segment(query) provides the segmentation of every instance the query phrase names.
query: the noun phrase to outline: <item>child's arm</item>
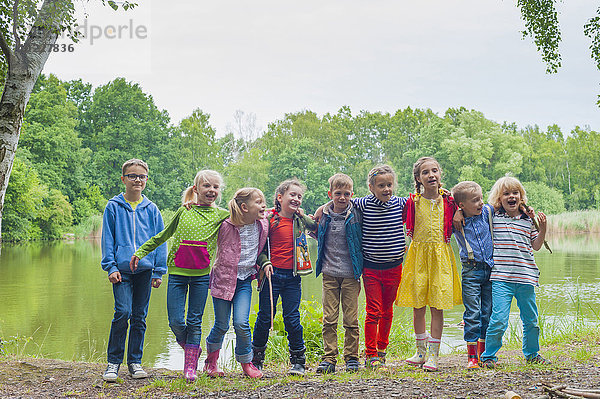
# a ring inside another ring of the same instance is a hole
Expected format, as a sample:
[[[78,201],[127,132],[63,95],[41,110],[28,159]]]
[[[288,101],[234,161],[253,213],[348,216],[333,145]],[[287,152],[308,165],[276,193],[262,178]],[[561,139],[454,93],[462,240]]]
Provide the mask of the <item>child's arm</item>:
[[[115,257],[114,233],[115,225],[114,227],[115,218],[114,213],[108,207],[104,210],[103,218],[101,242],[102,254],[101,265],[102,269],[108,273],[108,278],[111,283],[114,284],[122,281],[120,273],[118,269]]]
[[[153,271],[152,276],[151,284],[153,288],[157,288],[161,285],[162,281],[162,277],[167,271],[167,266],[166,262],[167,258],[167,245],[162,243],[156,250],[155,262]],[[164,223],[160,212],[157,207],[154,207],[156,232],[158,233],[164,229]]]
[[[306,229],[310,231],[316,231],[318,228],[318,222],[317,222],[311,218],[311,217],[304,214],[303,209],[299,214],[304,224]]]
[[[453,228],[457,231],[461,231],[465,223],[464,221],[465,221],[464,215],[462,211],[463,210],[459,208],[454,214],[453,219]]]
[[[135,252],[130,261],[130,269],[133,273],[137,268],[139,260],[147,255],[169,239],[174,233],[178,225],[181,214],[185,211],[185,208],[181,207],[174,216],[172,220],[166,228],[156,235],[152,237],[147,241]]]
[[[259,270],[264,268],[265,276],[268,278],[270,278],[272,274],[273,270],[272,265],[269,258],[269,249],[268,244],[265,244],[265,245],[261,253],[258,257],[257,262],[258,267],[259,265]]]

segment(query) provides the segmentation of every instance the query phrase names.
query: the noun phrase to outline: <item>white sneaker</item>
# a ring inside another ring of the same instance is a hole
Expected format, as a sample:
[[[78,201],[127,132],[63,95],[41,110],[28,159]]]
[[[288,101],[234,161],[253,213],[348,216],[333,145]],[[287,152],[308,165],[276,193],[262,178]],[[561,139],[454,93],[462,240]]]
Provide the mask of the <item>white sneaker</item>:
[[[148,374],[144,371],[140,363],[132,363],[128,365],[128,367],[129,373],[133,379],[140,379],[147,378]]]
[[[109,382],[115,382],[117,381],[120,364],[110,363],[108,363],[107,367],[103,375],[103,380]]]

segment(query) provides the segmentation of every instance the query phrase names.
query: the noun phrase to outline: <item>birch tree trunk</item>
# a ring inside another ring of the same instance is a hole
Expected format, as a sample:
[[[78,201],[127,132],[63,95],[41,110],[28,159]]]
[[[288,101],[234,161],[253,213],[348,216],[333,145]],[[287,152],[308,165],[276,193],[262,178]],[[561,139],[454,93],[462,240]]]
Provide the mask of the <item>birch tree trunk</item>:
[[[25,110],[35,83],[42,70],[57,39],[59,30],[68,11],[64,0],[45,0],[41,7],[35,23],[31,29],[24,43],[20,43],[18,38],[14,38],[15,45],[13,49],[9,48],[8,43],[4,37],[0,34],[0,46],[8,65],[8,71],[2,96],[0,100],[0,235],[2,224],[2,216],[5,196],[19,139],[20,131]]]

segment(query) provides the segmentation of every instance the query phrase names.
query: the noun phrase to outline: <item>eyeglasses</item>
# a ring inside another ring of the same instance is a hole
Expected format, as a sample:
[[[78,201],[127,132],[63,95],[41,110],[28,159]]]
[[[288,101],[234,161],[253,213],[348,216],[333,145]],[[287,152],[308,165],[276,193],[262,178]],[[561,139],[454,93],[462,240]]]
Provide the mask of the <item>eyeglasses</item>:
[[[127,177],[129,181],[135,181],[139,179],[141,181],[145,181],[148,179],[148,175],[140,174],[142,175],[134,174],[127,174],[123,176],[126,177]]]

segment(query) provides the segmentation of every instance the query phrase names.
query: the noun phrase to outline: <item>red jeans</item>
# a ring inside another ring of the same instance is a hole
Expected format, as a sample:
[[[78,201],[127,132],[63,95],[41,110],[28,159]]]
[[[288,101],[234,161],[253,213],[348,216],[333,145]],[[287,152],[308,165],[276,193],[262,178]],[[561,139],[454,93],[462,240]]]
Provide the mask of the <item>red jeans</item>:
[[[365,337],[365,346],[366,358],[377,356],[378,350],[384,352],[389,344],[389,337],[393,316],[393,304],[396,297],[399,284],[401,279],[402,266],[401,264],[396,267],[383,270],[364,268],[363,273],[363,282],[365,290],[366,300]]]

